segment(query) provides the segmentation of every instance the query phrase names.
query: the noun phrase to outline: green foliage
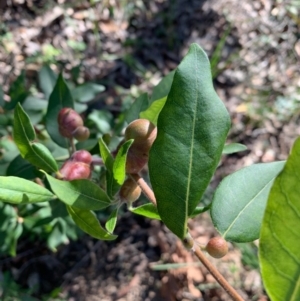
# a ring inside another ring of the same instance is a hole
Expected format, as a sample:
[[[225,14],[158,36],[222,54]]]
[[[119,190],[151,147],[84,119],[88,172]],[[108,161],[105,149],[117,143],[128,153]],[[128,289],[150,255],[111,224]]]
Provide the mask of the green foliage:
[[[215,227],[226,240],[237,242],[248,242],[259,238],[259,234],[262,220],[269,192],[275,178],[283,167],[285,162],[279,162],[256,164],[242,169],[226,177],[218,187],[215,193],[211,207],[211,216]],[[257,181],[257,175],[259,175],[259,181]]]
[[[165,105],[158,118],[158,135],[150,151],[149,170],[151,182],[157,201],[158,212],[164,222],[172,232],[181,238],[185,237],[187,229],[187,220],[198,204],[218,164],[229,128],[230,122],[226,109],[213,88],[209,62],[206,55],[198,45],[193,44],[188,53],[176,70],[172,86]]]
[[[300,150],[300,137],[295,142],[290,155],[282,171],[275,180],[270,192],[261,228],[259,253],[262,275],[265,287],[272,301],[291,300],[300,300],[299,275],[300,254],[299,252],[300,246],[299,233],[300,205],[299,201],[300,191],[299,180],[300,160],[299,156]]]

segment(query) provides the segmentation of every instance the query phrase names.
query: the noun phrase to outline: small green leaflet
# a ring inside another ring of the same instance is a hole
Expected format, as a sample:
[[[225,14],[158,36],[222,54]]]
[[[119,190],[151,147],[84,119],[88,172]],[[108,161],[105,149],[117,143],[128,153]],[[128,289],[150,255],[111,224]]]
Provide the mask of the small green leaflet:
[[[161,220],[161,219],[158,213],[156,206],[155,207],[152,203],[148,203],[143,205],[142,205],[138,207],[133,208],[129,208],[130,211],[136,214],[140,215],[153,219]]]
[[[43,145],[41,143],[33,142],[36,138],[35,132],[33,127],[28,116],[24,111],[19,103],[16,106],[14,113],[14,132],[13,134],[14,140],[23,158],[25,159],[35,166],[36,166],[47,171],[57,172],[58,168],[55,160],[48,149]]]
[[[117,218],[118,210],[120,208],[115,208],[111,213],[105,225],[105,227],[109,233],[113,233],[117,222]]]
[[[20,178],[11,176],[7,177],[0,176],[0,201],[15,204],[26,204],[31,203],[44,202],[49,201],[55,197],[50,191],[43,187],[33,182]]]
[[[102,227],[99,222],[94,213],[88,210],[79,209],[74,207],[68,206],[67,207],[68,211],[70,215],[79,228],[86,233],[95,238],[101,240],[113,240],[117,238],[117,236],[109,233],[104,229]]]
[[[65,181],[59,180],[54,178],[48,174],[46,174],[47,179],[53,191],[60,200],[66,204],[80,209],[91,210],[99,210],[107,207],[111,205],[110,199],[104,191],[97,185],[91,181],[87,179],[69,181]]]

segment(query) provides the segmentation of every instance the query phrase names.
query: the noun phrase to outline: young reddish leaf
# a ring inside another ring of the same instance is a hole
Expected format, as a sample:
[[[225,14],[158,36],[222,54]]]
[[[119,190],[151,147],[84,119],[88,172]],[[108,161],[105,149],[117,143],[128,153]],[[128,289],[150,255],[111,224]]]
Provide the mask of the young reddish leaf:
[[[117,236],[109,233],[104,229],[101,226],[99,222],[94,213],[88,210],[79,209],[75,207],[67,206],[68,211],[70,215],[79,228],[86,233],[95,238],[101,240],[113,240],[117,238]]]
[[[68,143],[67,139],[61,136],[59,132],[59,126],[57,120],[58,114],[61,109],[65,107],[74,108],[73,99],[71,93],[61,73],[57,80],[54,88],[49,98],[48,106],[45,120],[46,124],[46,128],[52,140],[60,146],[66,148],[68,147]]]
[[[272,301],[281,301],[285,300],[296,301],[300,300],[300,276],[299,272],[300,260],[300,236],[299,232],[300,218],[300,172],[300,137],[295,142],[290,155],[282,171],[276,178],[270,192],[262,224],[260,235],[259,258],[264,285],[268,294]]]
[[[217,95],[213,87],[209,61],[204,51],[196,44],[192,44],[187,54],[176,70],[171,88],[165,105],[159,115],[157,124],[158,130],[157,137],[150,151],[149,167],[150,179],[157,201],[158,212],[166,226],[180,238],[184,238],[187,230],[187,220],[198,204],[214,173],[219,161],[230,125],[229,115],[224,105]]]

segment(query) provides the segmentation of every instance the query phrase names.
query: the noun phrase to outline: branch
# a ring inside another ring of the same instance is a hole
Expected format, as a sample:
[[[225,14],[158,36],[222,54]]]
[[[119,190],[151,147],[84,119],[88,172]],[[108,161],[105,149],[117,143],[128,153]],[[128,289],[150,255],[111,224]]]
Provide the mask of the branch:
[[[192,237],[188,231],[186,238],[183,241],[184,245],[188,248],[192,250],[196,256],[212,275],[216,280],[231,297],[235,301],[244,301],[243,299],[231,285],[227,281],[220,273],[211,263],[204,254],[201,250],[195,243]],[[151,202],[156,206],[157,204],[156,199],[152,190],[143,178],[138,174],[130,174],[129,176],[140,186],[142,190],[145,195],[149,200]]]

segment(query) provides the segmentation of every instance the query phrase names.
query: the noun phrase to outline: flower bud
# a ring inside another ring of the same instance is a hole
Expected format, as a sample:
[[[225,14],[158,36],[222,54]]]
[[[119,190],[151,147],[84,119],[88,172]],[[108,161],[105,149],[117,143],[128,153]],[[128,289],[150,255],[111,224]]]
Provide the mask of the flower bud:
[[[120,199],[124,202],[126,202],[130,204],[135,201],[140,197],[141,193],[141,189],[137,184],[135,181],[130,178],[127,178],[123,184],[119,192]]]
[[[132,144],[128,151],[126,161],[126,173],[131,174],[137,173],[141,171],[143,167],[147,164],[149,156],[148,152],[144,152],[139,149],[139,147],[136,147],[133,145]]]
[[[80,162],[66,161],[63,165],[60,170],[60,173],[63,179],[69,181],[79,179],[86,179],[90,178],[91,172],[90,165],[86,164],[87,163]]]
[[[91,164],[92,160],[92,156],[91,155],[88,151],[84,150],[79,150],[75,152],[71,155],[71,156],[69,160],[70,161],[76,162],[80,162],[88,164]]]
[[[83,126],[83,122],[82,118],[76,111],[71,108],[64,108],[59,111],[59,112],[57,120],[58,120],[59,130],[60,134],[64,137],[68,138],[72,138],[73,133],[78,127]]]
[[[211,239],[210,239],[205,248],[205,249],[212,257],[216,258],[220,258],[224,256],[228,253],[228,246],[226,241],[221,237],[215,237]]]
[[[73,137],[80,142],[84,141],[88,139],[90,135],[90,132],[88,128],[84,126],[78,126],[72,134]]]
[[[137,119],[130,123],[127,127],[125,131],[125,140],[134,139],[132,146],[141,147],[139,148],[143,151],[149,152],[150,149],[153,143],[156,138],[157,133],[157,129],[155,125],[153,123],[146,119]]]

